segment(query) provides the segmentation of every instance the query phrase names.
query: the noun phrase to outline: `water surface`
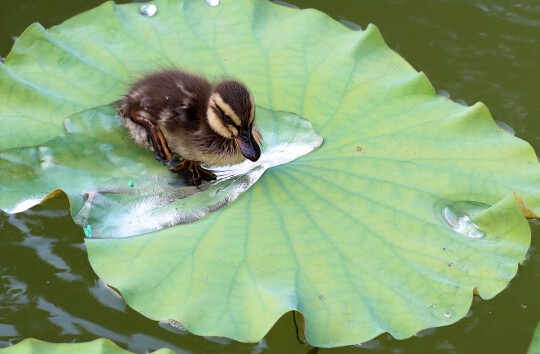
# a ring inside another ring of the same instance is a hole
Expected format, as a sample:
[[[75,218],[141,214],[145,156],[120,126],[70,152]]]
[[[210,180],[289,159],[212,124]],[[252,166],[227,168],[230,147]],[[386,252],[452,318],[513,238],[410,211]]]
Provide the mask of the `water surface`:
[[[28,337],[54,342],[88,341],[100,337],[105,337],[132,351],[141,352],[167,347],[179,352],[216,353],[413,353],[423,352],[456,353],[524,353],[540,315],[540,253],[539,249],[540,223],[532,222],[533,242],[529,257],[507,289],[492,300],[487,301],[476,298],[467,317],[451,326],[424,331],[411,339],[398,341],[384,334],[361,346],[319,350],[299,343],[296,338],[294,325],[290,314],[285,315],[259,344],[243,344],[225,339],[207,338],[172,332],[133,311],[104,284],[96,276],[88,264],[83,242],[83,231],[69,218],[66,199],[56,199],[22,214],[14,215],[0,215],[0,348]],[[288,0],[301,8],[315,7],[340,20],[347,20],[364,28],[371,22],[377,25],[389,45],[417,69],[426,73],[436,88],[449,93],[452,99],[460,99],[469,104],[479,101],[486,103],[496,119],[507,123],[515,130],[516,136],[527,139],[538,152],[540,148],[540,82],[540,50],[540,2],[508,0],[461,1],[349,0]],[[0,56],[6,56],[12,45],[12,37],[18,36],[30,23],[38,21],[47,27],[57,24],[79,12],[98,5],[101,1],[81,0],[66,2],[47,0],[18,1],[3,0],[0,15]]]

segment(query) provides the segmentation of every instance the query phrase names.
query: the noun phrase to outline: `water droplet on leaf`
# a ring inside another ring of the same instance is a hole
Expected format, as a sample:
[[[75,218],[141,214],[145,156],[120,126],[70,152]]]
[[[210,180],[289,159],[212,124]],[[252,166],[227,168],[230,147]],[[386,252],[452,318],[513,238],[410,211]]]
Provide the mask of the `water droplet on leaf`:
[[[140,7],[140,13],[145,16],[150,17],[154,16],[157,12],[157,6],[153,4],[145,4]]]
[[[471,217],[488,208],[489,205],[473,202],[454,202],[444,208],[442,212],[445,221],[452,229],[461,234],[470,238],[477,239],[483,238],[485,234],[483,230],[479,226],[475,224]]]

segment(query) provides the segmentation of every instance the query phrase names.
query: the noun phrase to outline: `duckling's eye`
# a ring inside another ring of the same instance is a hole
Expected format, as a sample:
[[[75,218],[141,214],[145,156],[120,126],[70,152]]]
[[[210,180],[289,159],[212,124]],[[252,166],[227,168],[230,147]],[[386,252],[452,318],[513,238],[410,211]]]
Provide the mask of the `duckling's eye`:
[[[224,113],[223,116],[223,118],[227,124],[233,125],[233,122],[230,116]]]

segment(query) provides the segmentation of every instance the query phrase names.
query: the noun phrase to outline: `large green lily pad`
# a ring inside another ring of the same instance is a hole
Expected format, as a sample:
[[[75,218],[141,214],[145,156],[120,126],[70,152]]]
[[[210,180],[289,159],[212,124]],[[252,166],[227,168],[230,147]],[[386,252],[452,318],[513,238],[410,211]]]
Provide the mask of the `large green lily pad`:
[[[307,340],[315,346],[335,346],[363,342],[385,331],[404,339],[425,328],[450,324],[462,318],[469,309],[474,290],[484,298],[492,298],[510,282],[530,243],[530,231],[523,215],[534,217],[540,208],[540,168],[530,145],[500,130],[483,104],[464,107],[438,96],[428,80],[387,47],[374,25],[361,32],[351,31],[317,11],[297,11],[259,0],[225,1],[213,8],[202,1],[157,0],[158,14],[152,18],[140,15],[136,4],[118,6],[108,3],[48,31],[37,25],[29,27],[0,68],[2,126],[13,126],[8,135],[3,128],[0,146],[3,150],[43,145],[63,132],[63,119],[78,112],[109,104],[122,95],[135,74],[164,65],[179,66],[214,76],[233,75],[245,81],[254,93],[258,106],[274,111],[290,112],[310,120],[325,142],[321,148],[288,164],[272,167],[245,193],[227,207],[196,222],[127,239],[87,240],[90,262],[100,277],[119,290],[132,307],[153,319],[175,319],[196,334],[225,336],[244,341],[258,341],[282,314],[293,309],[303,313]]]

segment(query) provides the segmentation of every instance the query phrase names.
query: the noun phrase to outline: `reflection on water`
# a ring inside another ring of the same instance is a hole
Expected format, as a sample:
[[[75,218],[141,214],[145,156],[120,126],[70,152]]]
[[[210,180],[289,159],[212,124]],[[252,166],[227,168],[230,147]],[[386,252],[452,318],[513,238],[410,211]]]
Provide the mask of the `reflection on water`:
[[[540,3],[533,1],[509,0],[503,3],[496,1],[477,1],[473,2],[476,7],[483,11],[486,15],[518,25],[525,25],[531,27],[540,27]]]
[[[1,214],[2,236],[0,240],[0,247],[2,254],[0,261],[1,274],[0,283],[0,322],[4,324],[0,331],[0,346],[5,346],[12,342],[19,341],[27,337],[32,337],[46,340],[61,335],[64,341],[76,341],[87,340],[107,334],[109,328],[134,317],[136,322],[141,322],[140,316],[127,308],[123,300],[119,300],[116,294],[95,276],[88,263],[81,230],[70,218],[66,200],[51,200],[44,205],[19,214]],[[128,344],[129,336],[117,334],[115,339]]]
[[[145,16],[150,17],[154,16],[157,12],[157,6],[154,4],[145,4],[140,7],[140,13]]]

